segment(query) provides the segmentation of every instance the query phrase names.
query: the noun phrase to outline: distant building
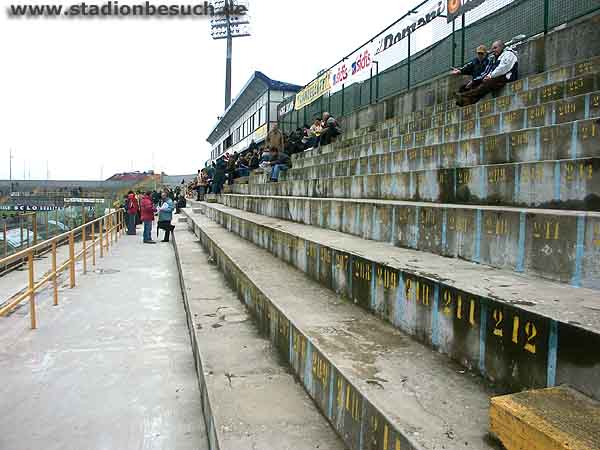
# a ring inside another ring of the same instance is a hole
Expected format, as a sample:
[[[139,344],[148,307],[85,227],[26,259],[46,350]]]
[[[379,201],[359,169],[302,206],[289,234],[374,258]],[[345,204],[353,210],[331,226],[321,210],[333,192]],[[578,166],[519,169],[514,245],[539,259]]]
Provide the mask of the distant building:
[[[142,172],[136,171],[129,172],[119,173],[115,174],[106,180],[107,181],[142,181],[149,177],[154,175],[154,171],[146,171]]]
[[[223,114],[209,135],[207,140],[212,146],[210,159],[214,160],[226,153],[241,152],[248,148],[252,140],[258,144],[264,141],[269,130],[277,121],[277,108],[284,98],[301,90],[303,86],[300,86],[271,79],[257,70],[248,81],[239,94]]]

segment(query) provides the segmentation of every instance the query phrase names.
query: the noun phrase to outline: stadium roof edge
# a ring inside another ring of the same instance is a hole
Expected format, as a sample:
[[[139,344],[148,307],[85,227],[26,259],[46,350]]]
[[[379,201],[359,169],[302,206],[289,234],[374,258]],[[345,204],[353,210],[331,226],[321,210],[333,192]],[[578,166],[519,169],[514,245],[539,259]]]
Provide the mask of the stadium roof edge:
[[[243,113],[254,101],[268,89],[285,91],[290,93],[299,91],[304,87],[301,86],[271,79],[263,73],[259,71],[255,71],[241,90],[235,99],[224,112],[221,118],[211,131],[207,139],[209,143],[214,144],[220,136],[220,132],[227,130],[235,121],[239,114]]]

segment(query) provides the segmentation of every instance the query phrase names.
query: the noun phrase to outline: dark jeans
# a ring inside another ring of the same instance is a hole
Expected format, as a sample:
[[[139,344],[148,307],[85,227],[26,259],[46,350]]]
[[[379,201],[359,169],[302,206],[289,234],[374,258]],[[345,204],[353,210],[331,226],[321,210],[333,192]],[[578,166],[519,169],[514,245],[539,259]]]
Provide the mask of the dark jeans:
[[[176,226],[172,225],[170,221],[159,221],[157,225],[157,229],[161,229],[165,231],[165,235],[163,241],[165,242],[169,242],[170,234]],[[157,233],[158,235],[158,230]]]
[[[340,134],[340,133],[337,128],[331,127],[327,127],[329,128],[324,129],[321,134],[320,137],[320,145],[327,145],[331,143],[334,138]]]
[[[199,186],[196,188],[197,196],[197,201],[202,201],[205,193],[206,193],[207,187],[205,186]]]
[[[143,223],[144,227],[143,238],[144,242],[146,242],[151,241],[151,233],[152,225],[153,221],[144,221]]]
[[[235,178],[245,177],[249,176],[250,172],[250,169],[246,168],[239,168],[237,169],[236,170],[236,176]]]
[[[213,180],[212,189],[212,193],[215,194],[220,194],[222,190],[223,186],[225,182],[225,178],[224,176],[222,177],[217,177]]]
[[[271,180],[278,181],[280,172],[282,171],[286,171],[288,170],[288,166],[283,164],[278,164],[272,167],[271,177]]]
[[[467,106],[476,103],[489,93],[499,90],[508,82],[505,76],[500,76],[502,77],[493,78],[489,80],[484,80],[479,86],[459,94],[457,101],[457,106]]]
[[[127,234],[130,235],[135,235],[136,233],[136,226],[137,214],[129,214],[128,212],[127,217]]]

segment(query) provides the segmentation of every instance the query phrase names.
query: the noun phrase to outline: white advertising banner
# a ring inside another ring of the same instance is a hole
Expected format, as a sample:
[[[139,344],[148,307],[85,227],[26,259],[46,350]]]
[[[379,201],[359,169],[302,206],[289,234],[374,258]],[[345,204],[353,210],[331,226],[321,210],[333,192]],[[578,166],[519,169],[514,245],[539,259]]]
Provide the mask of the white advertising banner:
[[[410,15],[364,46],[344,61],[340,63],[331,70],[331,92],[339,91],[343,85],[347,86],[356,82],[364,81],[370,77],[371,68],[373,68],[373,76],[376,72],[375,61],[377,62],[378,70],[382,71],[405,59],[408,55],[408,36],[410,35],[413,53],[427,47],[433,43],[434,37],[430,23],[441,16],[445,16],[447,0],[436,0],[422,6],[418,12]]]
[[[347,86],[356,82],[359,82],[369,78],[373,64],[373,58],[375,47],[374,42],[364,46],[344,61],[340,63],[331,70],[331,92],[339,91],[343,85]]]

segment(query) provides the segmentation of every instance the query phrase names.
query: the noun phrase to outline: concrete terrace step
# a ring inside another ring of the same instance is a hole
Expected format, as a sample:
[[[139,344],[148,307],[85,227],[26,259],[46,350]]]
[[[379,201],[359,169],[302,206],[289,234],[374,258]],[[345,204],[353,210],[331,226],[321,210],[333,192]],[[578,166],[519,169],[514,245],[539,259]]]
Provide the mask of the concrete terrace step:
[[[340,149],[333,149],[329,146],[306,151],[316,155],[294,159],[292,174],[324,164],[386,154],[409,154],[404,159],[410,160],[413,164],[426,163],[465,165],[518,161],[525,157],[529,160],[552,159],[560,159],[548,157],[547,153],[573,156],[595,141],[597,146],[600,111],[600,96],[597,96],[598,108],[588,108],[579,116],[583,120],[577,120],[576,116],[565,122],[551,125],[542,124],[538,126],[530,123],[531,129],[519,118],[519,124],[509,129],[504,125],[497,122],[493,133],[481,133],[478,127],[472,128],[472,133],[460,135],[455,129],[452,133],[444,134],[437,131],[415,133],[389,139],[376,140],[371,143]],[[426,151],[431,154],[426,162],[421,160],[419,151]],[[484,151],[491,147],[494,153]]]
[[[540,210],[500,207],[463,206],[414,202],[377,201],[360,199],[327,199],[277,196],[273,197],[224,195],[220,198],[226,206],[253,213],[349,234],[371,240],[389,243],[397,247],[408,248],[542,277],[578,286],[600,289],[600,213]]]
[[[412,142],[405,145],[401,139],[386,140],[372,144],[326,153],[306,160],[298,159],[292,169],[284,175],[289,179],[313,177],[330,167],[335,167],[336,174],[343,175],[365,174],[438,168],[447,168],[471,166],[481,164],[492,164],[512,162],[525,162],[552,159],[562,159],[599,155],[598,147],[600,143],[600,119],[594,118],[565,124],[527,129],[509,133],[501,133],[485,137],[469,138],[441,143],[414,146]],[[261,178],[253,174],[249,182],[254,183]],[[600,117],[600,110],[596,113]]]
[[[301,197],[371,199],[452,203],[459,204],[498,205],[537,208],[600,210],[600,158],[586,158],[536,162],[487,165],[448,169],[438,169],[367,175],[345,176],[253,184],[235,187],[231,193],[270,196],[296,196]]]
[[[277,448],[282,450],[319,449],[343,450],[345,447],[289,372],[280,365],[268,342],[257,333],[250,316],[233,291],[228,288],[225,279],[216,266],[208,262],[209,254],[205,252],[193,233],[177,228],[175,247],[188,323],[200,389],[203,413],[211,450],[268,449],[277,441]]]
[[[477,104],[461,108],[457,107],[454,100],[444,103],[433,105],[420,110],[399,115],[378,124],[354,130],[347,133],[348,138],[361,137],[372,133],[383,132],[397,126],[409,125],[416,129],[427,124],[430,118],[435,118],[434,122],[446,121],[445,113],[454,111],[458,111],[458,117],[472,117],[476,115],[483,116],[503,111],[512,104],[518,105],[529,106],[535,102],[542,103],[551,99],[558,99],[580,94],[591,87],[591,78],[600,71],[600,56],[573,65],[534,75],[514,83],[509,84],[499,92],[497,96],[488,100],[483,100]]]
[[[308,279],[303,274],[261,249],[227,231],[204,217],[187,211],[192,226],[250,312],[256,319],[262,332],[267,335],[332,426],[351,450],[368,449],[455,450],[469,448],[483,450],[497,448],[487,437],[489,398],[495,391],[480,379],[464,372],[460,367],[351,304],[341,301],[338,296]]]
[[[341,233],[252,214],[216,204],[200,203],[197,207],[226,228],[265,249],[304,272],[310,277],[430,346],[494,381],[517,390],[567,384],[597,399],[600,395],[600,312],[597,291],[569,286],[463,261],[366,240]],[[262,271],[262,259],[249,259],[247,263]]]
[[[597,90],[600,89],[600,74],[597,81],[591,77],[581,81],[580,95],[563,97],[559,96],[544,98],[542,103],[534,99],[528,101],[521,95],[513,101],[511,97],[503,99],[505,107],[494,109],[491,100],[457,110],[449,111],[441,117],[437,116],[427,119],[421,119],[418,125],[411,124],[401,125],[385,130],[364,135],[357,138],[344,139],[331,145],[333,149],[371,143],[378,140],[403,136],[429,136],[436,137],[437,141],[455,139],[459,136],[473,137],[479,134],[484,136],[500,131],[510,131],[529,126],[538,126],[565,123],[572,120],[583,119],[587,108],[593,108],[594,102],[598,102]],[[491,112],[485,114],[477,108],[485,108]]]

